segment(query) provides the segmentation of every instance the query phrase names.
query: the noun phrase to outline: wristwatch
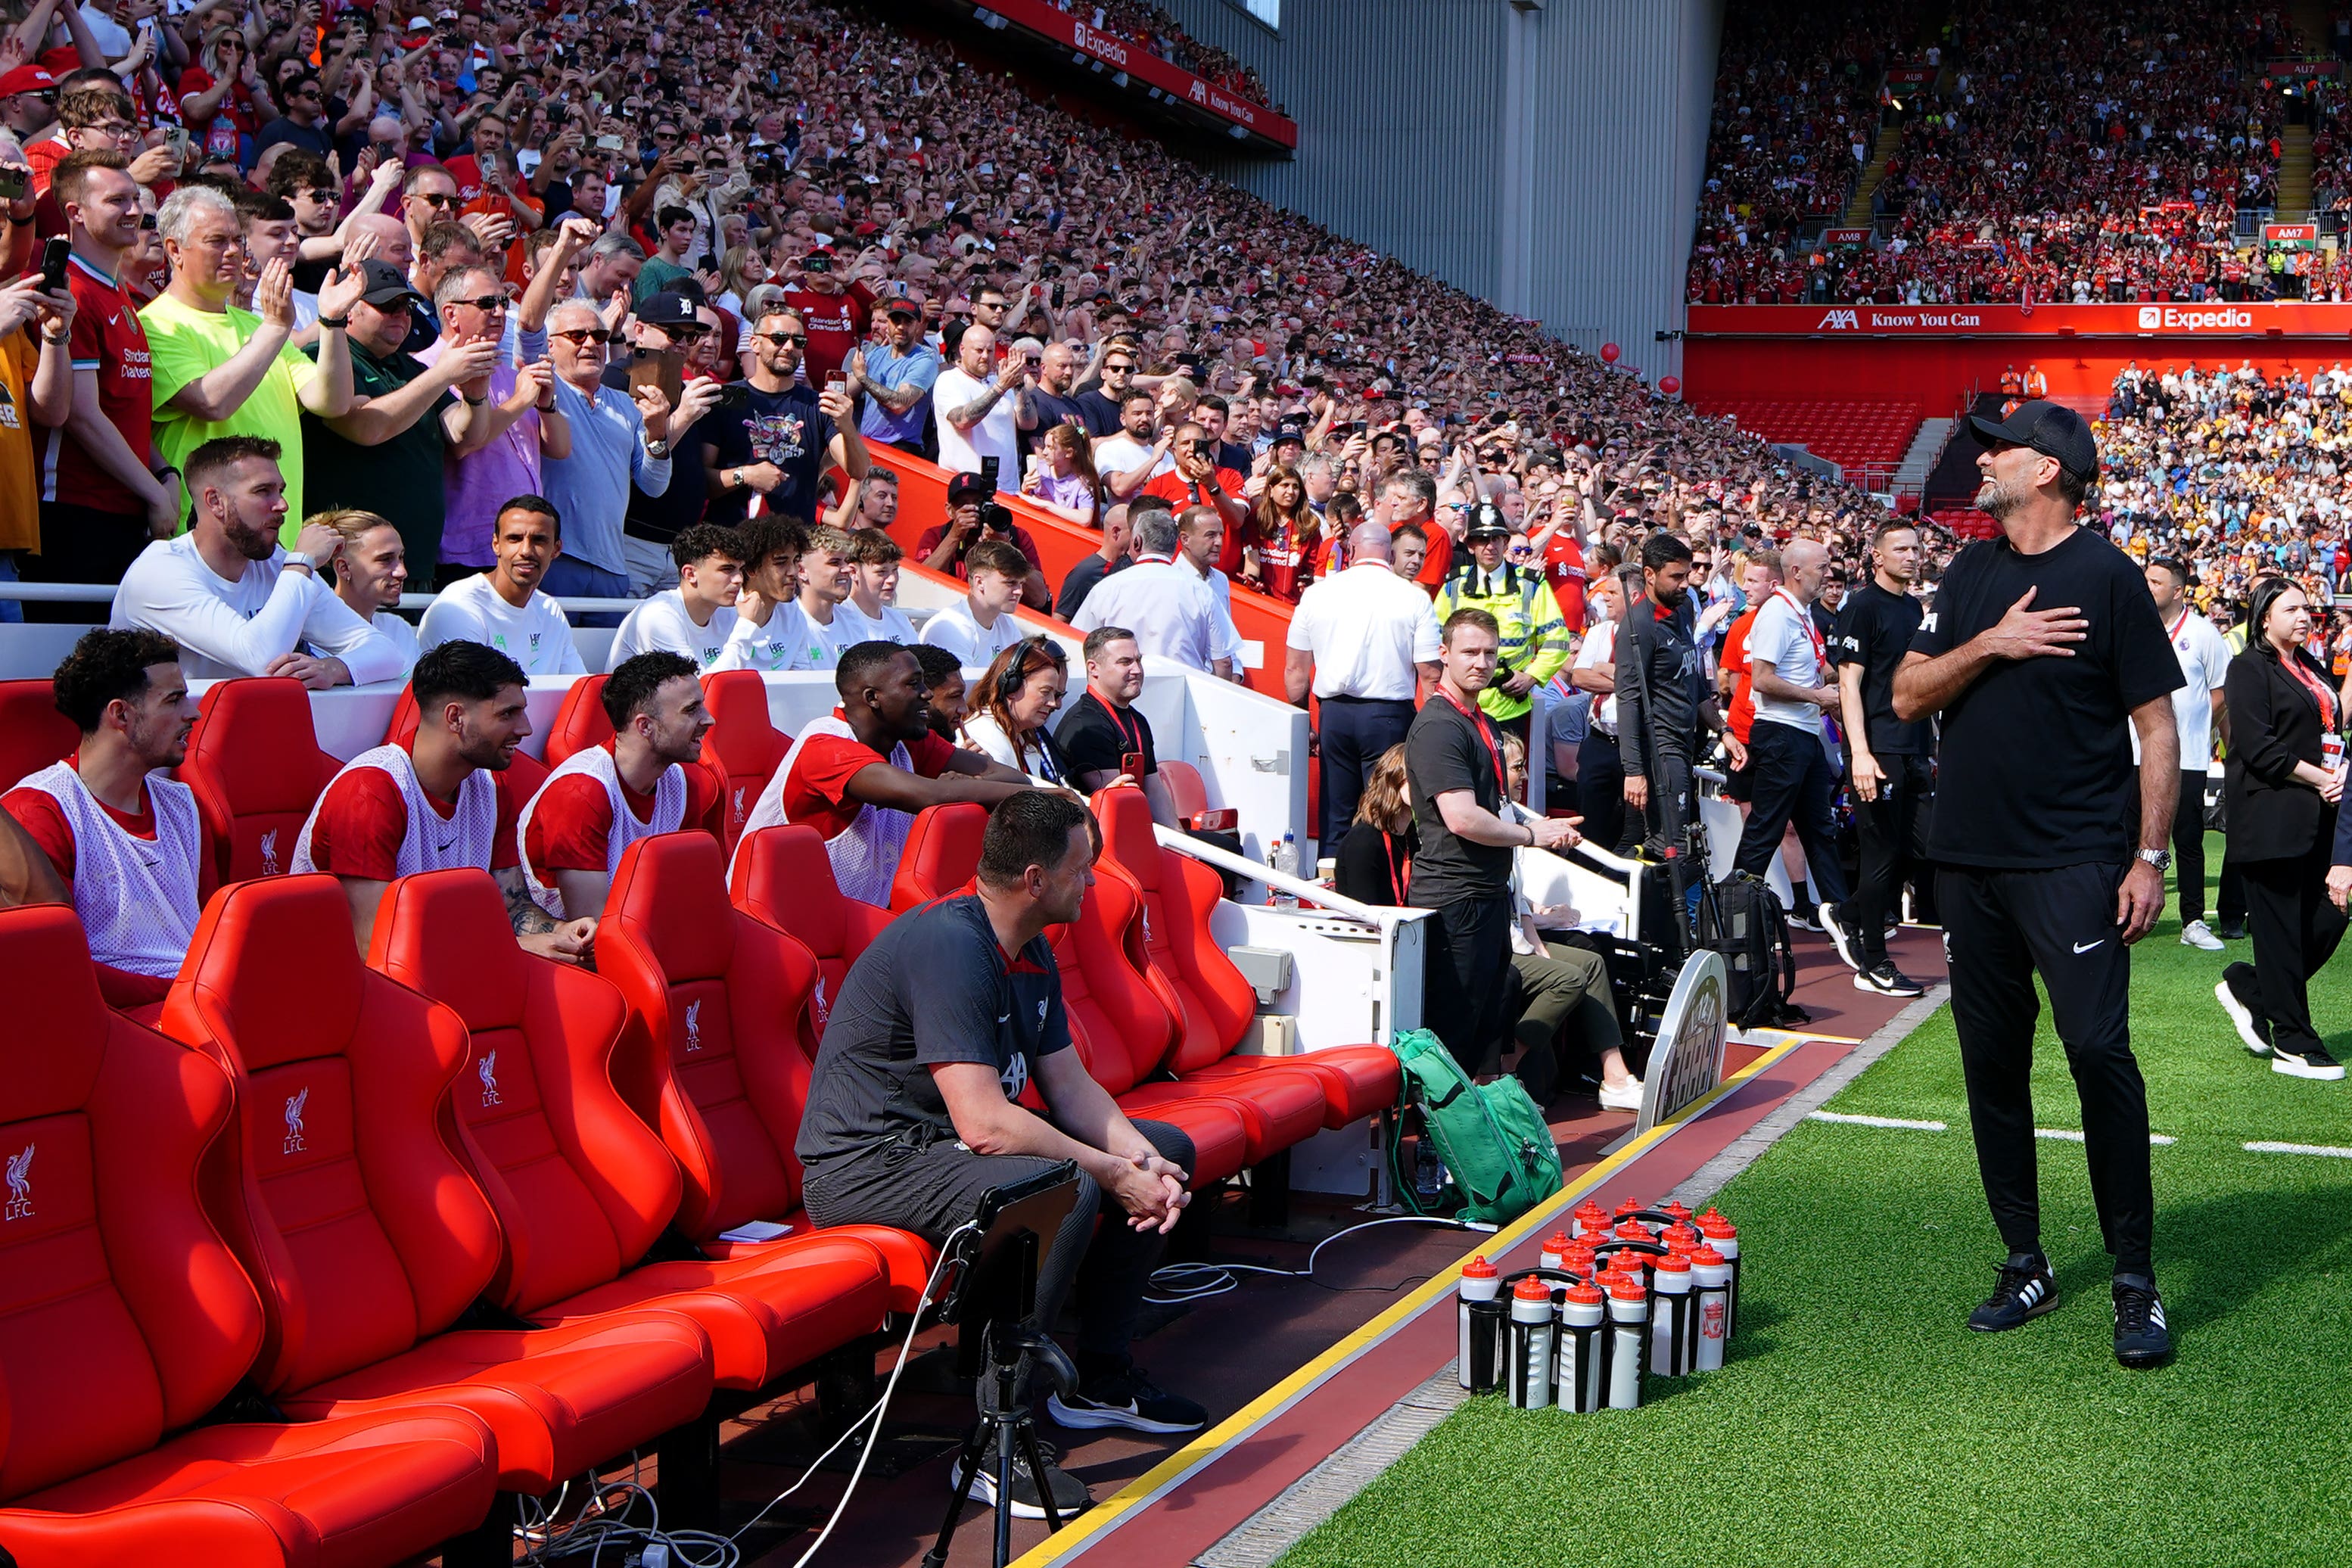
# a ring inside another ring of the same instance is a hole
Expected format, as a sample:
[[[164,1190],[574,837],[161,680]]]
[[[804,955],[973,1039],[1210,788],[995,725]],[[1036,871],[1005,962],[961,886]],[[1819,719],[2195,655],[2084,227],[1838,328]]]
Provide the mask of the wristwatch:
[[[644,448],[647,457],[657,460],[667,458],[671,449],[669,444],[666,439],[655,438],[648,437],[644,440]]]
[[[2160,876],[2171,867],[2173,857],[2169,847],[2156,849],[2141,848],[2136,851],[2136,859],[2151,866]]]

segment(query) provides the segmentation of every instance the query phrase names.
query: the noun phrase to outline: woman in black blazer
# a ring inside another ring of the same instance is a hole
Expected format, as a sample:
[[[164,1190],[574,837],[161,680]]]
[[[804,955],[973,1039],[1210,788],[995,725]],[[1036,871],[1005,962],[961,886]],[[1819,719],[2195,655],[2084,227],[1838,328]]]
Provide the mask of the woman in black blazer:
[[[2250,610],[2248,647],[2229,666],[2225,689],[2231,726],[2225,786],[2231,858],[2243,868],[2254,963],[2230,964],[2215,992],[2251,1052],[2271,1058],[2273,1071],[2306,1078],[2340,1080],[2346,1071],[2320,1041],[2310,1021],[2306,980],[2332,956],[2347,929],[2347,918],[2332,902],[2325,887],[2345,778],[2340,735],[2342,718],[2333,677],[2303,648],[2310,631],[2310,613],[2305,592],[2287,579],[2271,576],[2256,584]]]

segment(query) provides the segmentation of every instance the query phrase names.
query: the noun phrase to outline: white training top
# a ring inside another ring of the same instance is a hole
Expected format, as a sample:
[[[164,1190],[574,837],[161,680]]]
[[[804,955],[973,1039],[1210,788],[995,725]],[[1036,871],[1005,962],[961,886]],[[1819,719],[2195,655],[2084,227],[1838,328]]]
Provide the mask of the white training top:
[[[884,640],[911,647],[920,640],[916,629],[908,616],[892,605],[882,605],[880,617],[866,617],[853,599],[835,606],[835,626],[842,628],[840,646],[843,651],[861,641]]]
[[[709,626],[697,626],[683,602],[681,591],[674,587],[656,594],[629,613],[618,629],[610,650],[608,671],[636,654],[651,651],[671,651],[689,658],[706,674],[713,668],[739,618],[732,606],[714,606]]]
[[[1301,595],[1289,623],[1286,647],[1312,653],[1315,662],[1313,691],[1318,698],[1339,697],[1411,701],[1418,692],[1418,666],[1439,659],[1440,630],[1429,595],[1417,584],[1397,576],[1387,563],[1376,560],[1359,563],[1331,576],[1310,584]]]
[[[156,978],[176,977],[187,953],[201,909],[198,897],[202,837],[198,811],[190,788],[155,771],[144,780],[156,831],[154,840],[142,840],[127,832],[100,805],[72,766],[61,761],[22,780],[16,787],[37,790],[54,798],[74,836],[76,865],[73,890],[75,909],[87,934],[91,958],[118,969]]]
[[[522,667],[527,675],[586,674],[585,666],[573,644],[566,616],[551,596],[534,589],[521,607],[511,605],[493,586],[490,574],[485,573],[462,579],[439,594],[424,616],[420,639],[425,651],[454,639],[481,642],[508,655]]]
[[[762,671],[827,670],[838,662],[840,626],[820,626],[794,601],[776,605],[762,626],[739,616],[730,634],[711,668],[717,670],[742,668]]]
[[[1608,618],[1589,628],[1570,668],[1608,668],[1613,672],[1614,663],[1613,647],[1618,622]],[[1614,692],[1605,695],[1592,692],[1591,722],[1605,735],[1614,737],[1617,731],[1617,710]]]
[[[1785,590],[1775,590],[1759,610],[1749,630],[1748,644],[1750,670],[1770,667],[1785,682],[1812,689],[1829,683],[1822,651],[1825,643],[1806,609],[1797,605]],[[1769,697],[1759,689],[1754,692],[1755,718],[1812,732],[1819,731],[1823,710],[1809,701]]]
[[[961,666],[968,669],[984,669],[1000,651],[1022,640],[1027,634],[1009,610],[999,615],[993,626],[982,628],[972,615],[968,596],[933,613],[924,626],[919,640],[924,644],[945,648],[956,654]]]
[[[518,852],[528,889],[535,904],[558,920],[575,918],[565,913],[561,888],[540,882],[528,855],[528,835],[537,806],[557,779],[585,773],[603,785],[613,814],[605,869],[608,876],[616,872],[625,850],[640,839],[679,830],[683,823],[688,790],[681,765],[669,763],[656,780],[651,821],[639,821],[624,798],[613,752],[601,745],[572,753],[555,768],[520,813],[517,826]]]
[[[319,870],[311,857],[312,836],[322,804],[344,775],[362,767],[384,772],[394,780],[407,810],[406,828],[394,863],[397,875],[468,867],[486,870],[490,867],[499,812],[496,775],[483,768],[469,773],[460,786],[453,815],[445,820],[427,800],[406,747],[388,743],[356,754],[331,780],[306,820],[296,845],[291,868],[296,875]]]
[[[248,562],[238,579],[224,580],[204,563],[192,533],[150,543],[121,577],[108,622],[115,629],[150,629],[170,637],[184,650],[181,664],[190,679],[260,676],[275,659],[308,646],[343,661],[356,685],[397,679],[404,672],[400,649],[352,611],[312,572],[285,569],[287,552],[275,549],[267,560]]]
[[[2212,694],[2223,686],[2231,657],[2221,633],[2205,617],[2185,605],[2167,620],[2166,626],[2186,683],[2170,694],[2179,739],[2180,766],[2184,772],[2204,773],[2212,756]],[[2139,763],[2139,744],[2137,728],[2129,728],[2135,766]]]

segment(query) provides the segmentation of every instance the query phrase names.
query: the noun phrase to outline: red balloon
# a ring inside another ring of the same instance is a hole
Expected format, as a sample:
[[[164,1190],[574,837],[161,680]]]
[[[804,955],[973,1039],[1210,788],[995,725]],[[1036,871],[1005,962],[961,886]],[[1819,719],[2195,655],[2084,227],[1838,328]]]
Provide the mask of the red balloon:
[[[1661,378],[1657,384],[1661,393],[1670,397],[1679,393],[1681,384],[1678,379],[1671,374]]]
[[[1620,358],[1622,352],[1619,345],[1613,342],[1608,342],[1603,344],[1601,350],[1601,356],[1605,363],[1613,363]]]

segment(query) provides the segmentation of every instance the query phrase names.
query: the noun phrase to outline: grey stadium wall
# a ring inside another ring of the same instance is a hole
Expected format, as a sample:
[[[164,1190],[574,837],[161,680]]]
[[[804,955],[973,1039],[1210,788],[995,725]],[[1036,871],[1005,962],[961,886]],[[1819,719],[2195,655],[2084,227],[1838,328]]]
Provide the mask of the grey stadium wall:
[[[1282,0],[1280,29],[1271,31],[1228,0],[1157,0],[1187,31],[1254,66],[1301,129],[1296,160],[1231,158],[1216,171],[1259,195],[1478,295],[1590,351],[1612,340],[1645,375],[1680,374],[1680,345],[1654,336],[1682,327],[1684,280],[1703,168],[1724,0]]]

